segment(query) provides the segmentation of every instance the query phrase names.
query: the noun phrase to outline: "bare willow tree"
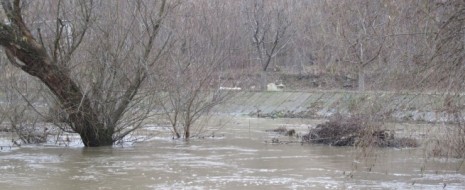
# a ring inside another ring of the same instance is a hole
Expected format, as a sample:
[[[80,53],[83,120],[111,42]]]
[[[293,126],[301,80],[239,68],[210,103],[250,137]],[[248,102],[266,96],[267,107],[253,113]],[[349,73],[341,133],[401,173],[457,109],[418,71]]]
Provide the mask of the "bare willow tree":
[[[85,146],[98,146],[111,145],[116,141],[120,140],[138,127],[137,122],[122,122],[122,118],[128,117],[130,121],[140,121],[140,116],[131,116],[130,110],[142,101],[136,98],[148,77],[149,69],[156,65],[167,46],[169,35],[162,35],[160,31],[169,8],[167,1],[120,1],[114,2],[77,0],[79,1],[39,1],[25,2],[18,0],[1,0],[4,16],[0,24],[0,43],[11,63],[30,75],[35,77],[49,89],[62,109],[66,114],[66,121],[72,130],[79,134]],[[33,24],[46,23],[38,27]],[[38,31],[31,30],[36,26]],[[47,27],[50,33],[45,33]],[[136,124],[130,127],[126,124]]]

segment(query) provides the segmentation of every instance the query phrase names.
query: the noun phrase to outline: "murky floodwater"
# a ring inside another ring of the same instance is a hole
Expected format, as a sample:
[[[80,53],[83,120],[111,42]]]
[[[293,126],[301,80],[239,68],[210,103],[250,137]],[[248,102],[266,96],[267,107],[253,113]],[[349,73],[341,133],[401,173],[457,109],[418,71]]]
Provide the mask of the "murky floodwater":
[[[271,144],[266,142],[277,135],[264,131],[289,123],[295,128],[306,129],[306,125],[298,125],[302,120],[272,120],[241,118],[232,120],[225,128],[215,132],[215,138],[195,139],[188,142],[172,140],[168,137],[159,136],[147,141],[128,147],[114,147],[92,148],[45,146],[32,146],[17,148],[2,147],[0,154],[0,189],[176,189],[344,189],[442,189],[445,185],[447,189],[465,189],[465,172],[456,169],[460,166],[459,160],[424,160],[422,149],[380,149],[367,159],[358,159],[359,151],[346,147],[334,147],[294,143],[288,144]],[[295,140],[288,137],[280,137],[282,141]],[[152,127],[153,132],[166,130]],[[7,141],[5,135],[3,142]]]

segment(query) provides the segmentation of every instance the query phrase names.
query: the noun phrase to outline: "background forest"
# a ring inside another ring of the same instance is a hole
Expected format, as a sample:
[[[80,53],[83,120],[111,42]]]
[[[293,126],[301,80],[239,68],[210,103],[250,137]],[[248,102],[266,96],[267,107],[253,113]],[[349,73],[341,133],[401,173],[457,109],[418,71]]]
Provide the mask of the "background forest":
[[[464,70],[464,31],[465,3],[461,1],[417,0],[412,1],[364,0],[343,1],[323,0],[248,0],[234,1],[212,0],[164,1],[88,1],[72,0],[34,1],[2,0],[0,43],[2,47],[1,67],[2,119],[17,129],[24,125],[46,120],[54,122],[63,130],[78,133],[86,146],[111,145],[146,123],[146,119],[152,116],[154,109],[161,109],[169,122],[176,137],[190,138],[190,125],[203,114],[227,98],[229,94],[218,90],[223,87],[254,91],[266,89],[266,85],[272,82],[285,85],[287,90],[341,89],[363,91],[398,91],[418,93],[439,93],[452,98],[463,92]],[[459,113],[463,106],[459,101],[449,101],[447,106],[450,111]]]

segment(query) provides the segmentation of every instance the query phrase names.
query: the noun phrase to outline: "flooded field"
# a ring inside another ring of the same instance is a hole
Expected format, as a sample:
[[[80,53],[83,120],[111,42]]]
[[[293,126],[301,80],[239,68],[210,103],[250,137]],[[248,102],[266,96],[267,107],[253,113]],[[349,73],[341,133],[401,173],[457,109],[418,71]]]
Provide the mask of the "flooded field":
[[[376,149],[373,155],[366,157],[360,157],[360,152],[350,147],[335,147],[295,143],[281,144],[270,144],[271,138],[280,138],[281,142],[297,140],[290,137],[284,137],[265,131],[282,126],[304,131],[308,128],[308,124],[317,123],[322,121],[305,121],[297,119],[260,119],[240,117],[231,120],[220,130],[208,133],[204,139],[193,139],[188,142],[172,139],[163,132],[169,129],[151,126],[148,131],[160,135],[153,136],[148,140],[126,147],[121,146],[96,148],[84,148],[78,145],[68,147],[52,145],[45,145],[14,147],[3,146],[0,152],[0,189],[239,189],[410,189],[465,189],[465,171],[460,170],[461,160],[448,159],[426,160],[422,148],[410,149]],[[10,134],[3,133],[1,143],[5,144],[9,142]]]

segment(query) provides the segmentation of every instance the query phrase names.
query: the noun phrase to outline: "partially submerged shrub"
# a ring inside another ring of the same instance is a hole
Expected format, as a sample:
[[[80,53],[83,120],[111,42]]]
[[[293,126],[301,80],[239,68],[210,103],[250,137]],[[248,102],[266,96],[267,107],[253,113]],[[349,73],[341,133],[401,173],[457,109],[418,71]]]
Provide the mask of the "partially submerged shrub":
[[[302,141],[311,143],[324,144],[336,146],[359,146],[398,147],[416,147],[418,145],[415,139],[405,138],[394,138],[394,131],[381,129],[381,125],[370,121],[368,117],[360,116],[344,117],[340,115],[335,115],[327,122],[317,125],[316,128],[310,130],[308,134],[302,136]]]
[[[43,143],[47,141],[47,138],[49,134],[48,129],[47,127],[38,127],[37,125],[33,124],[28,125],[22,124],[12,124],[12,129],[15,131],[22,143],[27,144],[32,144]]]
[[[457,123],[451,125],[441,126],[443,131],[438,132],[437,137],[431,140],[433,141],[432,147],[429,151],[429,155],[436,157],[446,157],[461,158],[465,158],[465,125],[462,123]]]
[[[463,94],[446,94],[444,98],[443,106],[441,111],[447,113],[447,120],[452,121],[447,124],[441,125],[435,128],[434,133],[429,134],[432,135],[426,145],[428,149],[428,153],[432,156],[437,157],[442,157],[465,158],[465,112],[463,111],[465,107],[463,103]]]

